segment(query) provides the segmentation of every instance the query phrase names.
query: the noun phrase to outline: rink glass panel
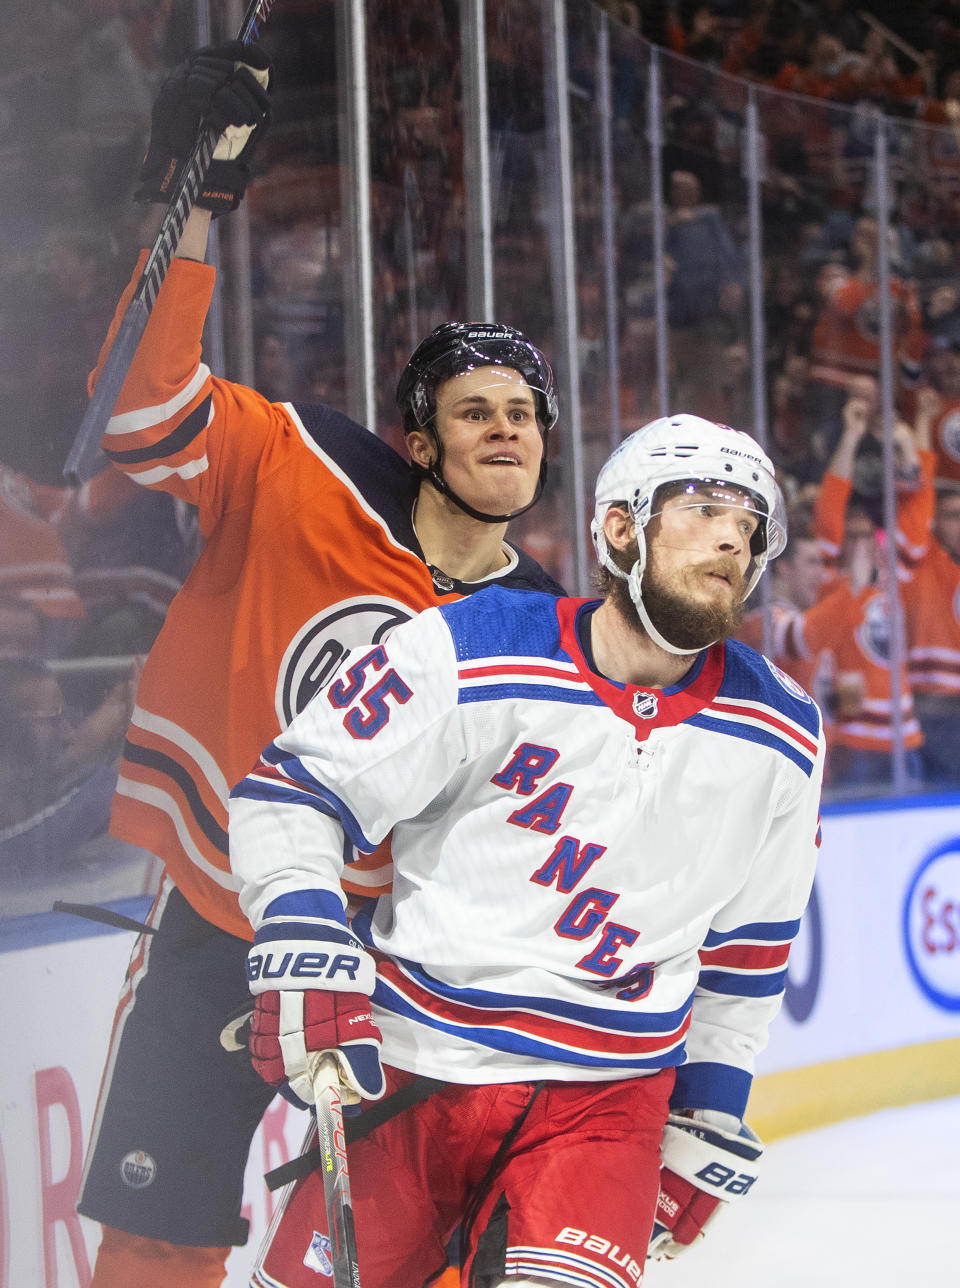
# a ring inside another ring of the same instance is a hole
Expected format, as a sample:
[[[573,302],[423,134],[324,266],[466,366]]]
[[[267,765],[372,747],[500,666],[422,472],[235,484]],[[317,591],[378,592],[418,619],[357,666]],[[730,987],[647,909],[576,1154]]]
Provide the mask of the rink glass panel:
[[[372,388],[371,428],[402,449],[393,400],[396,378],[414,343],[439,321],[489,315],[523,329],[549,355],[558,377],[563,415],[550,443],[550,479],[542,504],[516,523],[513,535],[575,594],[589,594],[591,479],[614,443],[663,410],[689,410],[763,434],[793,503],[814,495],[836,440],[842,397],[817,380],[810,338],[833,266],[846,263],[855,216],[880,214],[875,112],[864,105],[838,106],[753,86],[650,46],[637,32],[586,0],[561,4],[376,0],[364,7],[365,66],[346,37],[348,6],[329,0],[278,0],[263,37],[277,66],[274,114],[243,209],[216,224],[220,282],[205,334],[207,356],[227,378],[255,384],[271,397],[325,400],[359,418]],[[6,411],[1,458],[5,530],[1,648],[7,659],[27,656],[44,664],[26,674],[11,663],[4,672],[2,867],[0,874],[10,914],[48,908],[54,896],[102,901],[140,892],[155,876],[150,858],[107,839],[108,775],[122,744],[124,692],[199,548],[192,514],[159,496],[128,498],[94,521],[71,506],[60,472],[85,404],[85,381],[141,240],[142,211],[131,199],[156,89],[208,20],[214,40],[233,35],[239,6],[215,3],[193,14],[195,26],[157,10],[105,21],[48,4],[19,21],[17,66],[4,73],[0,382]],[[891,237],[878,248],[878,267],[912,295],[931,345],[952,349],[951,313],[959,296],[956,231],[960,154],[949,126],[887,119],[886,190]],[[885,530],[903,485],[885,452],[894,417],[912,414],[898,359],[904,326],[898,305],[893,318],[892,415],[881,405],[870,450],[858,467],[859,500]],[[903,612],[901,603],[869,624],[895,689],[905,690]],[[831,781],[827,794],[842,798],[917,789],[906,775],[902,731],[895,728],[894,751],[880,780],[862,787]],[[70,733],[91,717],[104,728],[88,763],[65,763]],[[837,665],[824,655],[813,693],[831,714],[839,703]],[[368,145],[360,171],[351,98],[364,85]],[[565,22],[565,92],[559,92],[551,23]],[[477,115],[476,32],[485,42],[486,113]],[[749,111],[755,110],[763,163],[749,164]],[[356,268],[361,250],[371,258],[367,298]],[[699,223],[718,249],[709,257],[690,230]],[[751,310],[759,290],[762,328]]]

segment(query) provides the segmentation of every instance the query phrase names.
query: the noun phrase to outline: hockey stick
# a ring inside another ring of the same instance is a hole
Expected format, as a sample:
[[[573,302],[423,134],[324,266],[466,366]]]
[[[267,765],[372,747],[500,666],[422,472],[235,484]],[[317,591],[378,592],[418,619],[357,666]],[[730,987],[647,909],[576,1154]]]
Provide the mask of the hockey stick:
[[[330,1055],[319,1053],[311,1059],[310,1071],[315,1098],[315,1113],[322,1157],[321,1164],[330,1248],[329,1257],[332,1264],[333,1288],[360,1288],[360,1284],[345,1138],[339,1075],[336,1060]]]
[[[212,127],[204,127],[184,167],[176,192],[166,210],[155,241],[117,331],[115,338],[68,455],[63,472],[69,483],[84,483],[96,473],[100,464],[100,443],[162,284],[211,161],[218,135]],[[237,39],[244,44],[255,40],[275,0],[250,0]]]

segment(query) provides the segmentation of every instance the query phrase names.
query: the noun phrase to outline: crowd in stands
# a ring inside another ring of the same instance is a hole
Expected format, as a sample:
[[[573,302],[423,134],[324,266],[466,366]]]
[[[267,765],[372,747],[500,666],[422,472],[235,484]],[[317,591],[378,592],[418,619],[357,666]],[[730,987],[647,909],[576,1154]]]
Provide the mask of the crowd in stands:
[[[839,0],[666,0],[656,5],[609,0],[616,180],[618,410],[622,435],[657,414],[647,83],[650,46],[657,47],[661,70],[669,377],[673,408],[753,428],[744,134],[747,94],[755,95],[764,142],[763,280],[768,442],[791,503],[793,542],[775,568],[772,634],[775,659],[820,699],[831,719],[830,785],[840,790],[890,781],[891,724],[901,725],[909,774],[925,787],[958,785],[960,706],[960,611],[960,18],[957,0],[858,8]],[[0,148],[7,180],[0,195],[0,379],[6,420],[0,436],[0,656],[49,670],[62,685],[74,727],[132,700],[131,680],[198,548],[191,514],[105,471],[82,489],[67,488],[60,472],[85,403],[85,381],[141,237],[141,214],[130,199],[156,90],[166,70],[196,44],[195,6],[188,0],[48,0],[11,18],[19,62],[0,73]],[[255,367],[243,377],[270,397],[322,400],[346,408],[355,366],[346,329],[344,266],[354,249],[345,205],[334,1],[282,0],[263,35],[275,61],[278,88],[261,171],[248,192]],[[369,61],[377,390],[387,391],[417,337],[467,309],[464,149],[459,5],[450,0],[374,0],[370,13]],[[554,193],[543,141],[550,122],[542,30],[530,7],[515,0],[488,0],[487,60],[497,313],[557,353],[549,207]],[[611,419],[595,159],[597,7],[567,4],[575,179],[582,414],[585,439],[608,449]],[[893,612],[883,529],[877,214],[872,145],[879,108],[890,122],[890,281],[895,357],[899,587]],[[572,579],[560,443],[550,492],[515,534],[561,579]],[[890,630],[901,622],[909,664],[897,723],[891,710]],[[22,802],[0,836],[47,808]],[[388,399],[377,409],[380,433],[396,434]],[[95,770],[119,750],[107,738],[88,763]],[[235,359],[229,297],[224,325],[228,367]],[[20,734],[4,715],[3,748],[20,745]]]

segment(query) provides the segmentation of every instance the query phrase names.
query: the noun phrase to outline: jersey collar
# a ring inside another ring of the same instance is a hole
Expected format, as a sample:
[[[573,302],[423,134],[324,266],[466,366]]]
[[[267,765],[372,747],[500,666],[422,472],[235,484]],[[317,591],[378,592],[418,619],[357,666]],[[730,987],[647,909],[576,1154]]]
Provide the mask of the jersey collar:
[[[676,725],[696,714],[711,703],[718,693],[723,678],[725,662],[725,646],[722,641],[709,646],[697,655],[690,669],[679,684],[661,689],[617,683],[602,676],[589,663],[579,642],[578,623],[584,614],[592,612],[603,601],[566,598],[556,601],[561,645],[571,658],[581,678],[614,713],[633,727],[638,741],[644,741],[654,729]]]

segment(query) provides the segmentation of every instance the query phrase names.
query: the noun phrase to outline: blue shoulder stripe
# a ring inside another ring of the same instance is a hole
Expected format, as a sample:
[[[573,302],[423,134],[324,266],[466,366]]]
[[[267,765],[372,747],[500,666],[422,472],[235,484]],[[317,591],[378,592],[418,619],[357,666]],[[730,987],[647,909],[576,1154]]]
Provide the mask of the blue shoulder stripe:
[[[461,687],[458,693],[458,700],[460,704],[518,698],[525,700],[559,702],[576,705],[603,706],[603,701],[591,690],[575,690],[541,684],[537,685],[519,682],[514,684],[499,683],[482,686]]]
[[[809,756],[777,736],[772,731],[745,724],[737,724],[700,713],[688,718],[687,723],[692,725],[768,747],[781,753],[803,770],[808,777],[812,774],[814,763]]]

